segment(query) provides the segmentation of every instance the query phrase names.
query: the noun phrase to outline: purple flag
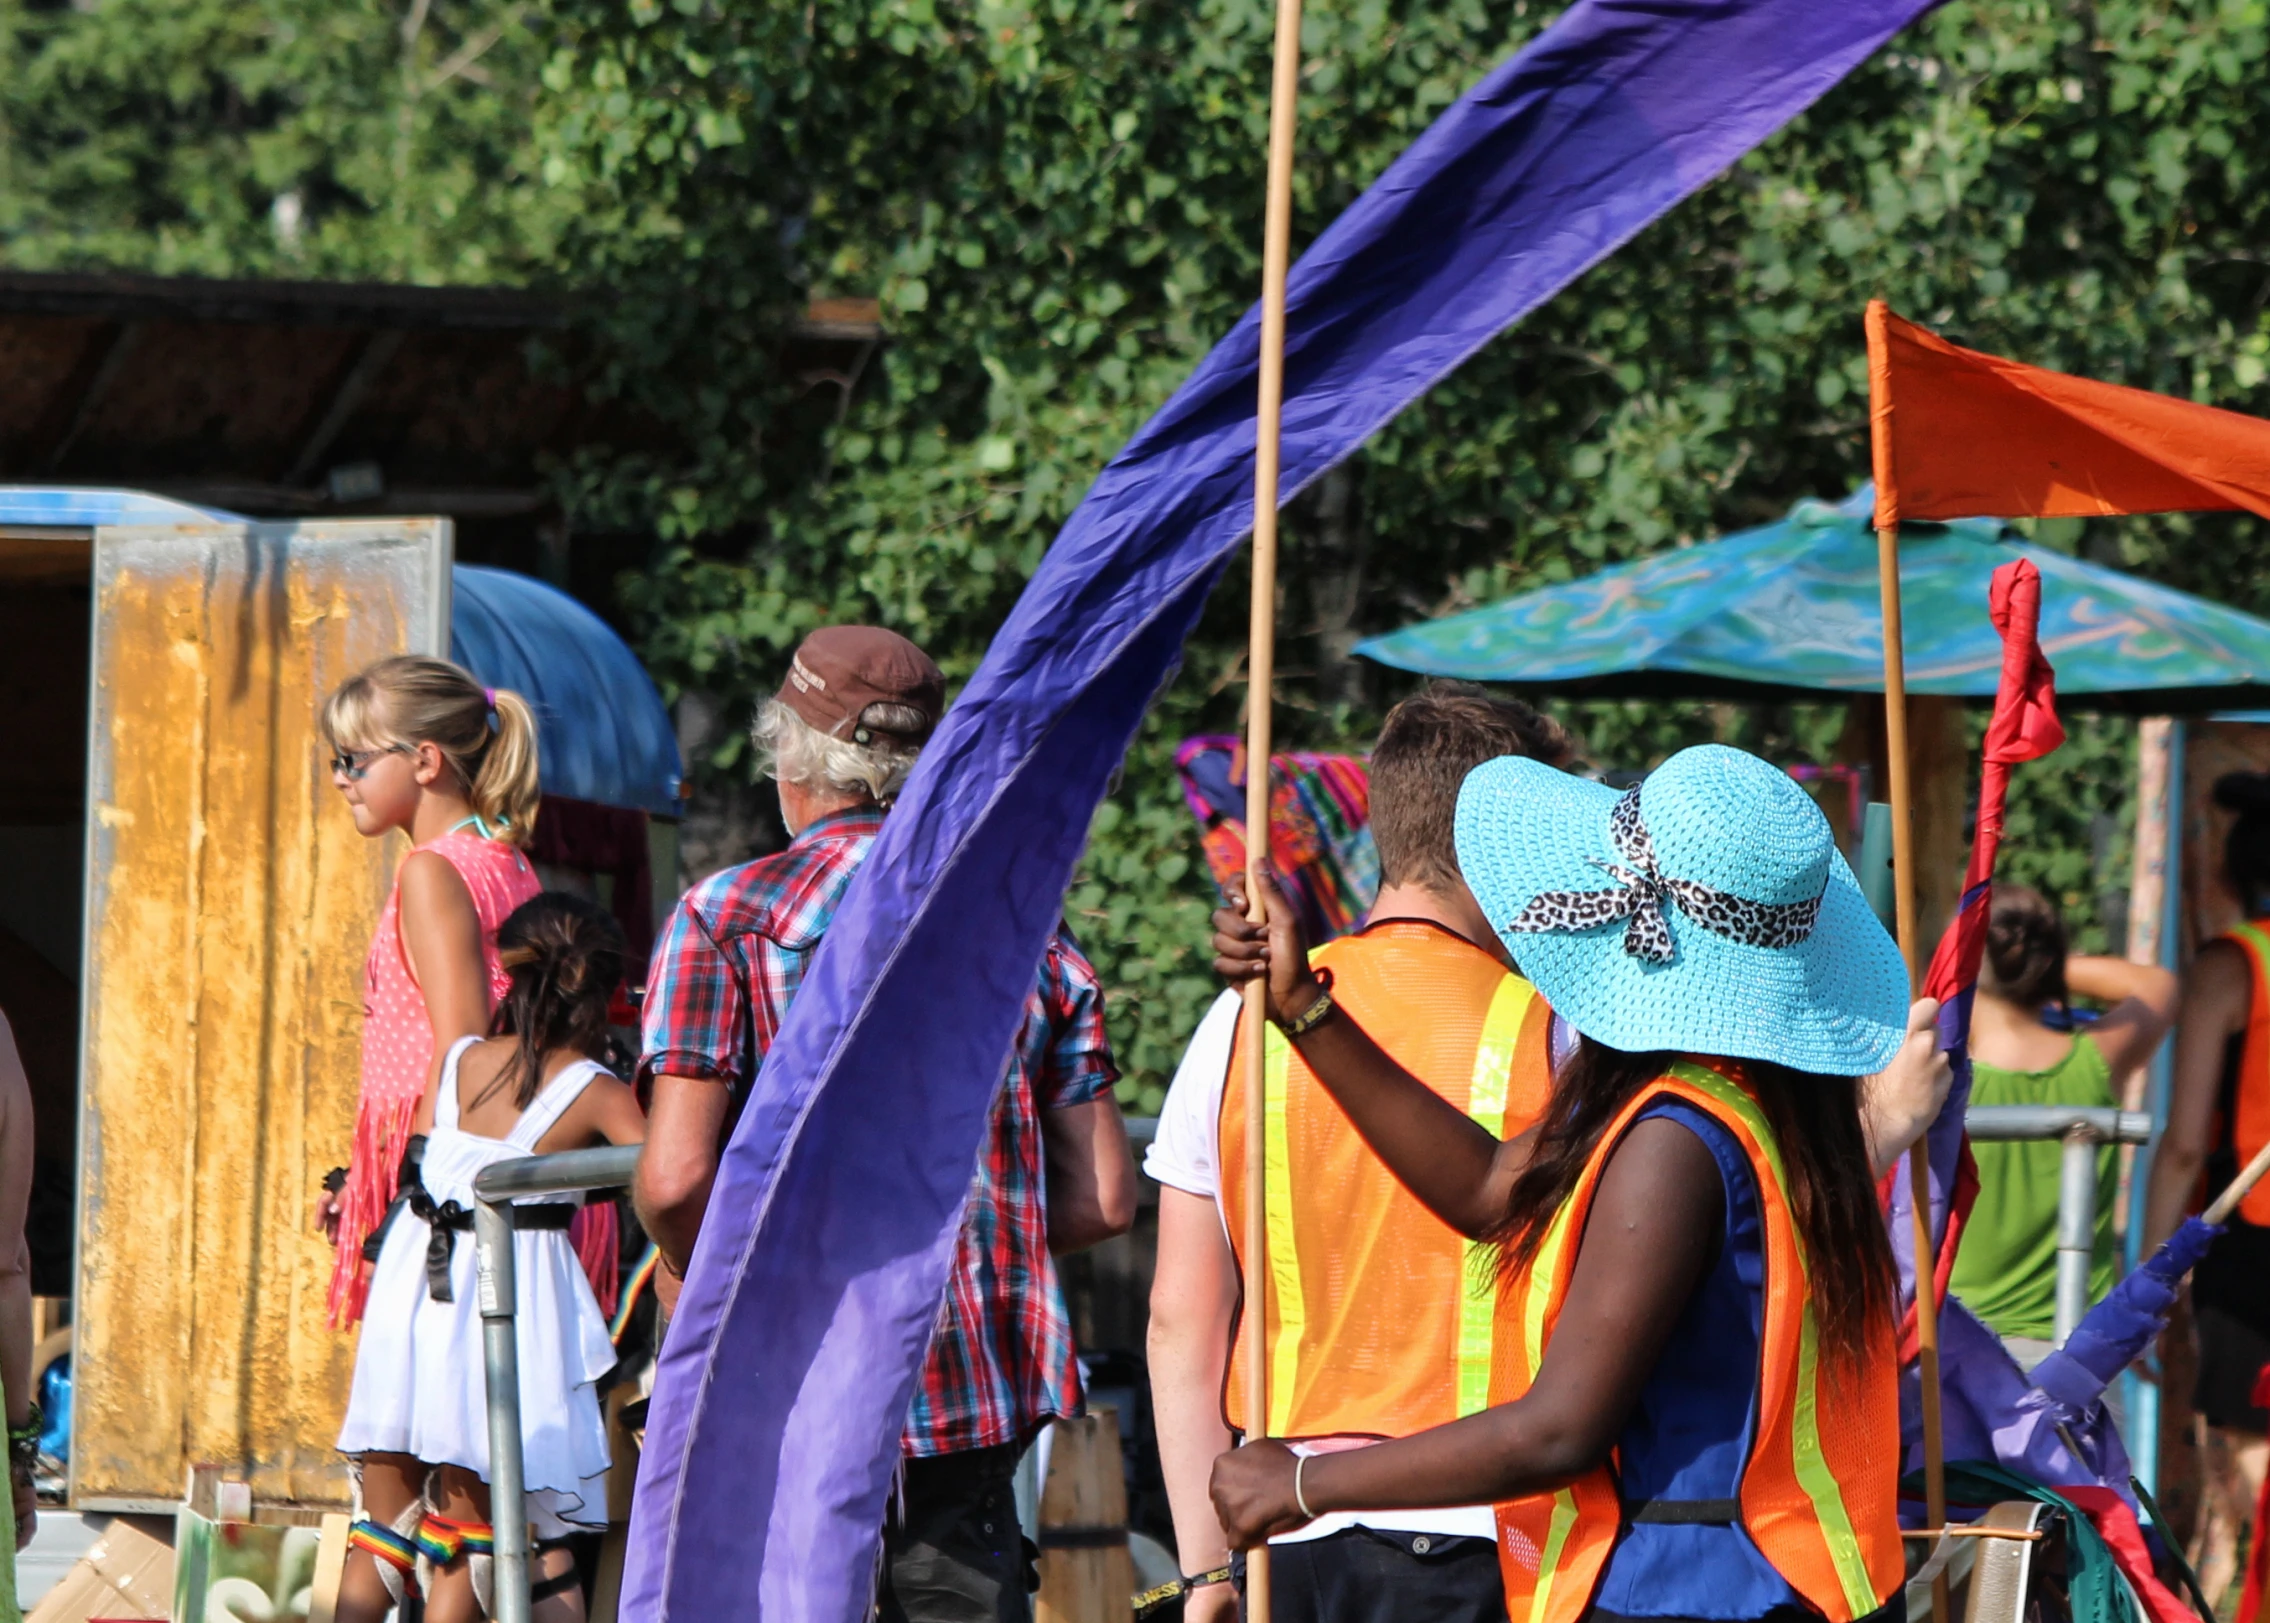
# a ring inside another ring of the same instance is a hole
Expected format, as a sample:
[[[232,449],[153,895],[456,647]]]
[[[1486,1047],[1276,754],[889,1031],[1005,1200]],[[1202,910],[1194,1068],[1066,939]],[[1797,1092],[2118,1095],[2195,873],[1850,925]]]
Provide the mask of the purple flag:
[[[1095,807],[1216,581],[1252,525],[1258,316],[1251,311],[1099,478],[1052,548],[930,746],[810,969],[729,1145],[658,1374],[638,1486],[622,1609],[638,1623],[768,1618],[784,1623],[855,1623],[866,1611],[899,1435],[936,1312],[977,1153],[1020,1013]],[[1343,458],[1462,361],[1804,109],[1933,0],[1584,0],[1449,110],[1305,254],[1290,283],[1283,492],[1289,496]]]

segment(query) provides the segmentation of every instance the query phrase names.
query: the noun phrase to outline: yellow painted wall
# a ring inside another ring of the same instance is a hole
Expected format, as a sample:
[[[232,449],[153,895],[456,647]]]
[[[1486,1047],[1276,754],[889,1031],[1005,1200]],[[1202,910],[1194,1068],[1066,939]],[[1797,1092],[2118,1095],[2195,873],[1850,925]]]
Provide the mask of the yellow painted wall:
[[[331,1251],[309,1224],[323,1170],[347,1159],[356,1090],[364,957],[399,847],[358,837],[331,783],[316,716],[324,695],[364,663],[402,650],[446,651],[448,532],[445,521],[102,532],[96,550],[90,914],[72,1472],[75,1504],[178,1499],[191,1463],[220,1463],[248,1477],[261,1500],[343,1501],[347,1478],[332,1448],[351,1369],[352,1340],[323,1323]]]

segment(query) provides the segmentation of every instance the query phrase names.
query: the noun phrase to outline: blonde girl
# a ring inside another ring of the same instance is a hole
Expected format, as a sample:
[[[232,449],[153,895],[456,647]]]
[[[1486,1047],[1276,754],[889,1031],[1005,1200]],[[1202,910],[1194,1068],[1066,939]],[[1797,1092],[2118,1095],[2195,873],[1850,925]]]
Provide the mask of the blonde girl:
[[[539,798],[535,718],[520,695],[485,688],[463,668],[439,659],[402,655],[381,661],[350,679],[328,698],[320,720],[332,749],[332,778],[365,838],[404,832],[412,848],[399,869],[367,957],[360,1089],[350,1163],[327,1178],[318,1223],[337,1248],[327,1307],[334,1326],[360,1319],[369,1273],[365,1252],[398,1194],[402,1156],[440,1055],[459,1037],[485,1034],[507,983],[495,941],[505,917],[541,888],[520,846],[532,830]]]

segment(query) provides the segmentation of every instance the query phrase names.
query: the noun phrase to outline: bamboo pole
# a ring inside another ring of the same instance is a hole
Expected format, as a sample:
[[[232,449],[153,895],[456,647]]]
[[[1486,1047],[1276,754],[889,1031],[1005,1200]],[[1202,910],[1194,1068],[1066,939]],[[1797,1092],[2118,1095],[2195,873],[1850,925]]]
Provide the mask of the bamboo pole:
[[[1270,848],[1270,826],[1274,636],[1284,346],[1296,105],[1300,63],[1301,0],[1278,0],[1274,44],[1263,251],[1262,311],[1259,343],[1255,505],[1249,635],[1246,830],[1249,914],[1257,923],[1265,916],[1257,876]],[[1243,1283],[1248,1439],[1267,1436],[1269,1429],[1270,1376],[1267,1339],[1266,1112],[1265,1088],[1266,984],[1248,982],[1242,1010],[1247,1159]],[[1244,1613],[1254,1623],[1269,1623],[1271,1604],[1269,1554],[1266,1543],[1248,1553]]]
[[[2208,1206],[2203,1215],[2206,1222],[2219,1225],[2225,1223],[2254,1185],[2270,1172],[2270,1143],[2266,1143],[2228,1187]]]
[[[1913,849],[1911,764],[1904,670],[1904,642],[1897,523],[1877,526],[1883,628],[1887,757],[1892,818],[1895,913],[1898,942],[1909,973],[1911,999],[1917,990],[1920,958],[1917,911],[1917,878]],[[1916,1295],[1915,1299],[1928,1525],[1935,1530],[1946,1526],[1939,1343],[1935,1290],[1935,1251],[1931,1236],[1928,1136],[1917,1139],[1908,1152]],[[1948,1581],[1942,1571],[1932,1581],[1932,1623],[1950,1623]]]

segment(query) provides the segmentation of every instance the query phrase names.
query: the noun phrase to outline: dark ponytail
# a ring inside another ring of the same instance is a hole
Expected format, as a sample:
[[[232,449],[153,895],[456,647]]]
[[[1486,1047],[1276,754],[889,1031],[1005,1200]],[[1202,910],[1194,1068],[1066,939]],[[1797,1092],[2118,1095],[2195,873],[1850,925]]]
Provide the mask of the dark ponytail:
[[[562,1049],[596,1058],[602,1053],[608,1034],[608,1008],[624,976],[628,948],[620,926],[610,914],[584,898],[566,892],[545,892],[524,903],[505,920],[498,933],[499,956],[511,982],[492,1023],[491,1036],[518,1036],[517,1050],[483,1095],[508,1087],[518,1109],[526,1110],[541,1088],[546,1054]]]
[[[1897,1277],[1860,1119],[1858,1079],[1811,1074],[1768,1063],[1742,1060],[1741,1068],[1778,1144],[1786,1177],[1791,1214],[1809,1269],[1807,1283],[1832,1367],[1860,1368],[1877,1324],[1889,1324],[1896,1297]],[[1574,1190],[1610,1127],[1636,1094],[1678,1062],[1676,1053],[1626,1053],[1585,1037],[1557,1073],[1531,1161],[1510,1192],[1505,1215],[1486,1237],[1500,1246],[1502,1273],[1515,1275],[1533,1263],[1549,1224]]]

